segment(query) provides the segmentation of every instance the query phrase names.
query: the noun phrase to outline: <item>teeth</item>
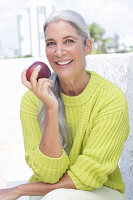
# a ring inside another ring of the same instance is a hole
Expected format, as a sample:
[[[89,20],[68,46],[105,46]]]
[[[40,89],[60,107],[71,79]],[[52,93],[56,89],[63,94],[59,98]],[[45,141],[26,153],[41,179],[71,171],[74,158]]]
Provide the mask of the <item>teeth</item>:
[[[70,60],[68,61],[56,62],[60,65],[65,65],[70,63],[72,61]]]

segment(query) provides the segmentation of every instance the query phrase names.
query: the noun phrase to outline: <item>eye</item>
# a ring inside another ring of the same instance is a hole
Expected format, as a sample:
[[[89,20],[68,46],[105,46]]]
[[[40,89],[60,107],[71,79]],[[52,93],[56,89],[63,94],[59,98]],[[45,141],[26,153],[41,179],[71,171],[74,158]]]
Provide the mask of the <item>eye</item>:
[[[74,43],[74,40],[70,39],[68,39],[64,41],[66,42],[64,43]]]
[[[55,45],[55,42],[51,41],[49,42],[48,43],[47,41],[46,46],[50,46]]]

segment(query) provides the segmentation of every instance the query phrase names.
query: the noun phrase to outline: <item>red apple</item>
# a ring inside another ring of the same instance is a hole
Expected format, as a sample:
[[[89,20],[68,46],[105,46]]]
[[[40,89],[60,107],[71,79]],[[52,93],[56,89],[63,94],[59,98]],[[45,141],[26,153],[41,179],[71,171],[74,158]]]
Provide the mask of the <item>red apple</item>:
[[[38,61],[34,62],[26,71],[26,76],[28,81],[30,81],[30,78],[33,71],[35,67],[38,67],[36,66],[41,65],[41,68],[38,74],[37,79],[38,82],[38,79],[43,78],[49,78],[51,76],[51,72],[49,68],[45,63]]]

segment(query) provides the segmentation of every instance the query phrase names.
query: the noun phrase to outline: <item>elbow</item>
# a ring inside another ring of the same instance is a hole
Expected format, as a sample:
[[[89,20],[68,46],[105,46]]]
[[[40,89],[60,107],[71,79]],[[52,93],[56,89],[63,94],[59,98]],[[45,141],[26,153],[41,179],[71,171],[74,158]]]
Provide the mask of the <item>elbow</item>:
[[[69,162],[68,158],[64,152],[63,154],[60,158],[56,159],[57,158],[51,158],[44,155],[38,150],[38,151],[27,153],[25,157],[27,163],[32,170],[36,178],[40,181],[47,183],[52,183],[50,184],[57,183],[67,170],[68,168]],[[41,156],[41,157],[39,156],[40,154]],[[39,153],[36,153],[37,152]]]
[[[62,172],[59,170],[61,169],[57,170],[58,169],[54,170],[49,170],[49,169],[44,172],[45,171],[39,171],[35,169],[32,169],[36,178],[40,180],[39,181],[45,182],[46,183],[53,184],[57,183],[60,179],[61,177],[62,179],[62,177],[66,171]]]
[[[32,170],[34,174],[34,175],[39,181],[52,184],[57,183],[67,170],[68,169],[68,165],[65,165],[61,167],[62,166],[57,166],[54,168],[50,168],[49,166],[40,164],[34,160],[34,161],[29,158],[27,158],[26,161],[29,166]]]

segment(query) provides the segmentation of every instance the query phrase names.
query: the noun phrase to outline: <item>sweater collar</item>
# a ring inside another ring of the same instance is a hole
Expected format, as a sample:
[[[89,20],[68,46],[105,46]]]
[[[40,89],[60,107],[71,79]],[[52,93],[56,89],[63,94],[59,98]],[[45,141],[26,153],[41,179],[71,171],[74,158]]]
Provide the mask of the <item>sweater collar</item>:
[[[96,73],[91,71],[87,71],[91,76],[89,81],[86,87],[81,94],[80,94],[76,96],[69,96],[63,93],[62,92],[62,97],[64,104],[65,105],[74,106],[83,104],[87,102],[89,98],[90,99],[97,89],[98,83],[97,75]]]

